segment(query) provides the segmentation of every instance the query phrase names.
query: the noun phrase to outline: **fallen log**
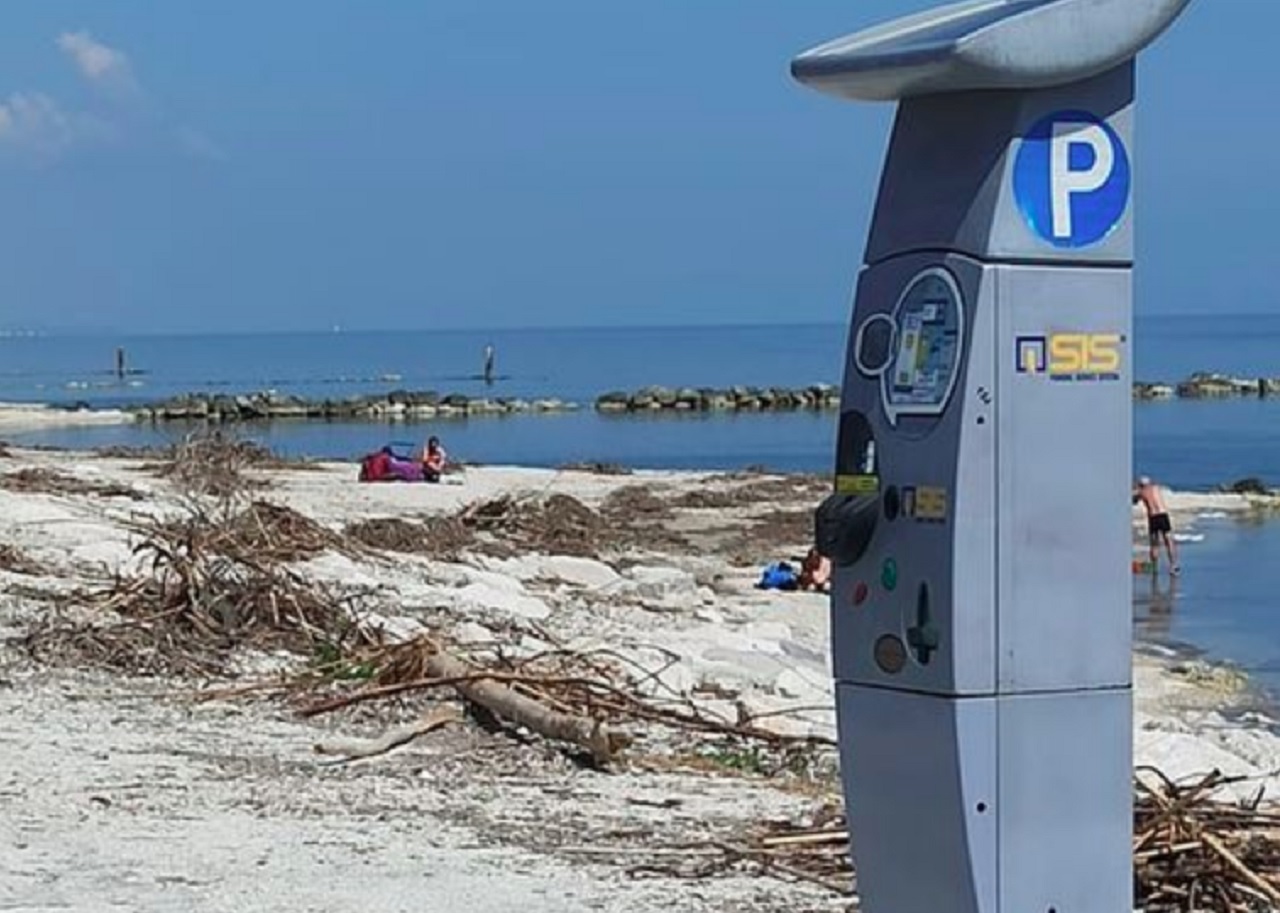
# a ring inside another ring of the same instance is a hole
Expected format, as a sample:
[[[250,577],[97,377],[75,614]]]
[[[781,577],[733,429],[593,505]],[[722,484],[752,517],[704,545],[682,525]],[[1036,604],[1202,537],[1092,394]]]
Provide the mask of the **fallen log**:
[[[620,740],[612,736],[602,721],[583,716],[553,710],[505,685],[486,679],[474,677],[476,670],[468,664],[443,652],[435,652],[426,660],[425,671],[428,677],[454,680],[453,687],[463,698],[488,710],[502,720],[528,729],[548,739],[571,743],[589,751],[597,765],[604,765],[611,761],[621,746]]]

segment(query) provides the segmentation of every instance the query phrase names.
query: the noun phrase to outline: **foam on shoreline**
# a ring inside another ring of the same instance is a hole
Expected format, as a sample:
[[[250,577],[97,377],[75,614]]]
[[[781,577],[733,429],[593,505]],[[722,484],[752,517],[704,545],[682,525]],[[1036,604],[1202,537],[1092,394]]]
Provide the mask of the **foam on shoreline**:
[[[120,410],[64,409],[43,404],[23,403],[0,403],[0,430],[36,430],[44,428],[121,424],[134,422],[134,416]]]

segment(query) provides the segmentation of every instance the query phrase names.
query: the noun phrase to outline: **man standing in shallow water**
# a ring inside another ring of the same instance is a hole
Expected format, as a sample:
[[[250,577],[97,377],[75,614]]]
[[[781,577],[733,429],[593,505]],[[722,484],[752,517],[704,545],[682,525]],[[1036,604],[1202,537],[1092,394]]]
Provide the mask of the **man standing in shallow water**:
[[[1150,552],[1153,569],[1158,567],[1159,546],[1162,540],[1170,561],[1170,574],[1175,575],[1180,574],[1180,567],[1178,563],[1176,545],[1173,539],[1171,519],[1161,490],[1149,477],[1143,476],[1138,481],[1133,494],[1133,503],[1142,502],[1147,515]]]

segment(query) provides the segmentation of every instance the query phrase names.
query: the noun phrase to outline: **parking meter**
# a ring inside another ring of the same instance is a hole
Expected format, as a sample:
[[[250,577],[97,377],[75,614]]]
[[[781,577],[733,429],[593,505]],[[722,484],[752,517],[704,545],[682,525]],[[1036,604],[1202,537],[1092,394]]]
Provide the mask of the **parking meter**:
[[[833,565],[831,625],[843,778],[860,896],[867,913],[1116,913],[1132,909],[1132,742],[1130,545],[1131,391],[1135,57],[1179,17],[1189,0],[982,0],[926,12],[817,47],[794,59],[791,72],[801,83],[842,98],[898,102],[849,332],[833,492],[817,512],[815,536]]]

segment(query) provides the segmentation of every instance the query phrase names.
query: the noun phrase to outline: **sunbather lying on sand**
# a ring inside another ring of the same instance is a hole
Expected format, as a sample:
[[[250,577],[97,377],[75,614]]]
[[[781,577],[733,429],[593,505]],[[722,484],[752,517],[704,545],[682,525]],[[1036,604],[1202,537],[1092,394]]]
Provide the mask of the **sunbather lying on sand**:
[[[801,565],[801,572],[799,576],[799,586],[801,590],[810,590],[818,592],[828,592],[830,587],[831,567],[830,560],[824,556],[815,547],[810,549]]]

